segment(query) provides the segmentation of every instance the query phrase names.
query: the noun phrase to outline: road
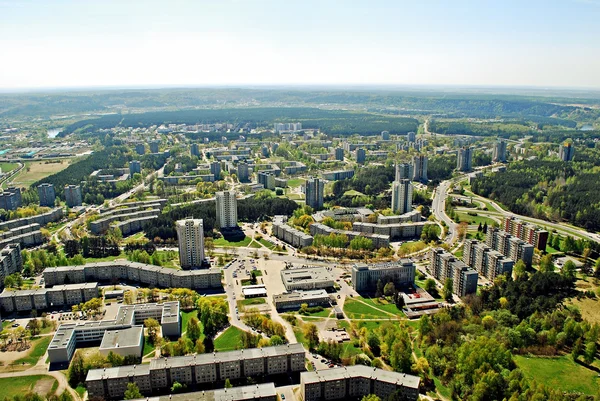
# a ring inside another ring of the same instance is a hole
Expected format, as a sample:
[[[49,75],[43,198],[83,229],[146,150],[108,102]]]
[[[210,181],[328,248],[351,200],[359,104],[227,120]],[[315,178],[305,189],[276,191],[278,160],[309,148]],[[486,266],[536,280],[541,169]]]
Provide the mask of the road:
[[[438,187],[435,189],[433,202],[432,203],[432,210],[435,216],[439,221],[443,221],[447,226],[448,230],[448,234],[445,240],[445,243],[452,244],[458,240],[458,232],[457,228],[458,226],[455,222],[451,220],[445,212],[445,205],[449,190],[453,184],[453,180],[448,180],[440,183]]]

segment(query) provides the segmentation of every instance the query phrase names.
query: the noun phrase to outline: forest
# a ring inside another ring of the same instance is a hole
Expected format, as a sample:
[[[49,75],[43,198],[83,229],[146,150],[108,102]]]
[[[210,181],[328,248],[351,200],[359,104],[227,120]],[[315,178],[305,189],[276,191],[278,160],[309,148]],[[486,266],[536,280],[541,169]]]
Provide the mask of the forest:
[[[555,221],[563,220],[592,231],[600,231],[600,191],[590,189],[598,187],[598,166],[600,166],[600,149],[578,148],[579,155],[571,162],[563,162],[559,160],[531,160],[517,161],[509,164],[506,172],[487,175],[473,183],[472,188],[473,192],[497,201],[508,207],[512,211],[519,214]]]

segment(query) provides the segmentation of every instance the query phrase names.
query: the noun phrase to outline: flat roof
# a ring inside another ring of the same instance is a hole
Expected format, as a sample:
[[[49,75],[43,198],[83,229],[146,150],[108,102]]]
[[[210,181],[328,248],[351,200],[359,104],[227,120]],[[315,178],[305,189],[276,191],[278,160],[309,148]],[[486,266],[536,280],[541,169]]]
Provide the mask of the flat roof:
[[[320,289],[321,290],[300,291],[296,291],[289,293],[278,294],[273,296],[274,301],[291,301],[298,300],[296,301],[307,300],[317,298],[330,297],[326,290]]]
[[[339,380],[349,379],[361,377],[415,389],[419,389],[420,377],[407,374],[383,370],[362,365],[355,365],[344,367],[320,370],[316,371],[301,372],[301,380],[305,383],[316,383]]]
[[[266,295],[267,293],[266,289],[263,287],[261,288],[243,288],[242,291],[243,295],[248,296],[250,295],[251,296]]]
[[[286,269],[281,271],[281,276],[284,283],[298,283],[303,282],[326,281],[333,281],[333,276],[323,267],[306,267],[308,268],[290,269]]]
[[[107,349],[123,347],[138,346],[143,340],[143,332],[144,328],[141,326],[133,326],[129,328],[116,330],[106,331],[101,342],[100,349]]]
[[[270,382],[247,386],[235,387],[224,389],[220,389],[200,391],[160,396],[144,398],[135,401],[219,401],[232,401],[251,400],[270,397],[277,397],[277,392],[274,383]]]

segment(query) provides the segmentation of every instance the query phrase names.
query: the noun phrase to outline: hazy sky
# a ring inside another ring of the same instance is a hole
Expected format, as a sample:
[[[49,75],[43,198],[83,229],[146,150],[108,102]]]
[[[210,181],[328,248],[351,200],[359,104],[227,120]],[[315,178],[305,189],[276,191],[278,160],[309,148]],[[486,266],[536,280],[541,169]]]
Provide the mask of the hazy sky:
[[[398,84],[507,85],[557,87],[600,87],[600,0],[411,0],[367,0],[363,1],[309,0],[197,0],[193,1],[73,0],[0,0],[0,88],[103,86],[280,84]]]

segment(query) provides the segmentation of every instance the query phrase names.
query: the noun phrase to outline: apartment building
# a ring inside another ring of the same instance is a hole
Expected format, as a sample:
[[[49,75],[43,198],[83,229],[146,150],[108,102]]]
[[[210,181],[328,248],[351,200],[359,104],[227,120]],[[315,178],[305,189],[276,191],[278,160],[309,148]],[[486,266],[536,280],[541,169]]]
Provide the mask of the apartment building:
[[[245,386],[238,386],[229,388],[199,391],[188,393],[171,394],[167,395],[143,398],[136,401],[188,401],[192,400],[203,401],[278,401],[277,392],[274,383],[263,383]]]
[[[282,216],[278,215],[273,218],[272,230],[272,234],[277,238],[297,248],[301,248],[312,245],[313,237],[297,229],[286,224],[287,216]]]
[[[504,217],[501,228],[505,231],[532,245],[539,250],[545,251],[549,234],[546,230],[542,230],[531,224],[522,221],[513,217]]]
[[[397,163],[395,167],[395,181],[399,181],[403,179],[407,179],[410,180],[413,178],[414,172],[413,165],[409,163]]]
[[[412,209],[412,205],[413,187],[410,179],[401,179],[392,183],[392,201],[391,208],[394,213],[402,214],[410,212]]]
[[[180,264],[183,269],[190,269],[202,266],[204,261],[204,238],[203,219],[187,219],[176,221],[176,229],[178,237],[179,253]]]
[[[465,242],[463,252],[463,261],[469,266],[478,271],[478,273],[492,281],[499,275],[506,274],[511,274],[514,263],[514,261],[506,257],[501,253],[492,249],[484,243],[471,239],[467,239]]]
[[[15,244],[9,244],[0,250],[0,289],[4,288],[4,279],[8,276],[14,273],[22,271],[23,265],[21,254],[21,246],[17,243]]]
[[[64,193],[65,201],[68,207],[74,207],[82,205],[82,196],[81,187],[78,185],[66,185],[64,188]]]
[[[463,147],[458,150],[457,163],[457,170],[464,172],[472,170],[472,160],[474,151],[474,147]]]
[[[106,399],[122,399],[128,383],[133,382],[137,384],[142,394],[149,395],[154,392],[167,391],[175,381],[185,385],[190,389],[222,383],[227,379],[234,380],[250,377],[259,377],[281,375],[287,375],[294,372],[301,372],[305,370],[305,350],[301,344],[288,344],[279,346],[185,356],[153,359],[149,365],[127,366],[117,368],[93,369],[88,372],[86,383],[90,397],[102,397]]]
[[[380,280],[385,284],[386,282],[393,281],[397,287],[405,287],[414,286],[416,267],[412,259],[405,258],[398,261],[372,264],[360,263],[355,263],[352,268],[352,282],[353,288],[357,291],[366,291],[375,289],[378,281]]]
[[[559,146],[559,156],[561,160],[567,162],[572,160],[574,155],[574,147],[572,143],[565,143]]]
[[[310,225],[310,233],[312,236],[319,235],[331,235],[329,234],[345,235],[349,241],[357,237],[364,237],[369,239],[373,242],[373,247],[377,249],[382,247],[386,248],[389,247],[390,239],[391,238],[387,235],[374,234],[362,233],[363,232],[334,229],[326,225],[319,223],[314,223]]]
[[[463,261],[457,259],[450,253],[441,248],[437,248],[430,251],[430,263],[427,267],[427,272],[443,284],[448,279],[453,280],[453,293],[460,297],[476,292],[477,288],[478,272],[466,265]]]
[[[318,178],[311,178],[306,181],[305,186],[305,196],[306,204],[314,209],[319,209],[323,207],[324,186],[324,182]]]
[[[40,214],[33,216],[10,220],[0,223],[0,231],[4,231],[14,229],[20,227],[27,226],[33,224],[38,224],[39,226],[43,226],[50,222],[54,222],[60,220],[63,216],[63,208],[57,207],[45,213]]]
[[[237,227],[237,202],[235,189],[228,191],[219,191],[215,193],[216,201],[216,224],[218,228],[233,228]]]
[[[39,184],[37,188],[39,198],[39,202],[40,206],[50,207],[54,207],[56,198],[55,194],[54,185],[47,183]]]
[[[129,261],[116,261],[112,262],[105,262],[91,263],[79,266],[66,266],[46,268],[42,273],[47,287],[64,283],[105,282],[111,283],[123,280],[144,285],[150,288],[186,288],[193,289],[218,288],[222,286],[220,269],[179,270]]]
[[[59,307],[75,305],[88,301],[99,296],[99,290],[98,283],[85,283],[81,284],[72,284],[60,285],[49,288],[44,288],[28,290],[6,290],[0,294],[0,306],[5,313],[29,311],[33,310],[42,311],[48,309]]]
[[[141,162],[137,160],[133,160],[129,162],[129,171],[130,177],[133,177],[134,174],[139,173],[141,174]]]
[[[424,182],[428,181],[427,171],[428,165],[428,160],[427,156],[423,155],[418,155],[413,158],[413,174],[411,178],[415,181]]]
[[[143,326],[144,320],[154,318],[161,324],[163,336],[175,338],[179,337],[181,333],[181,323],[179,309],[179,302],[166,302],[162,304],[149,304],[121,305],[114,320],[91,321],[61,324],[52,339],[48,348],[48,356],[51,363],[64,363],[70,361],[77,347],[102,342],[107,333],[117,330],[122,331],[137,326]],[[114,332],[105,342],[106,348],[110,348],[110,339],[114,337]],[[132,342],[127,341],[133,348],[138,346]]]
[[[530,267],[533,261],[534,246],[519,238],[497,228],[493,227],[488,227],[488,230],[486,238],[486,245],[492,249],[497,251],[506,256],[516,261],[520,259],[528,266]]]
[[[501,139],[500,139],[494,143],[493,150],[493,154],[492,161],[497,162],[502,162],[502,163],[506,162],[506,155],[507,145],[505,140]]]
[[[406,223],[384,224],[380,224],[361,222],[353,222],[353,231],[369,234],[374,234],[388,236],[391,241],[409,238],[418,238],[421,236],[424,226],[428,224],[434,224],[430,222],[412,222]]]
[[[413,222],[421,222],[422,218],[421,212],[417,210],[413,210],[406,213],[399,215],[385,216],[381,214],[377,216],[377,224],[382,225],[389,224],[393,224]]]
[[[375,394],[382,400],[399,390],[407,400],[415,401],[419,399],[419,392],[420,378],[416,376],[359,365],[307,372],[302,372],[300,376],[300,393],[303,401],[318,401],[352,399],[359,399],[370,394]]]

